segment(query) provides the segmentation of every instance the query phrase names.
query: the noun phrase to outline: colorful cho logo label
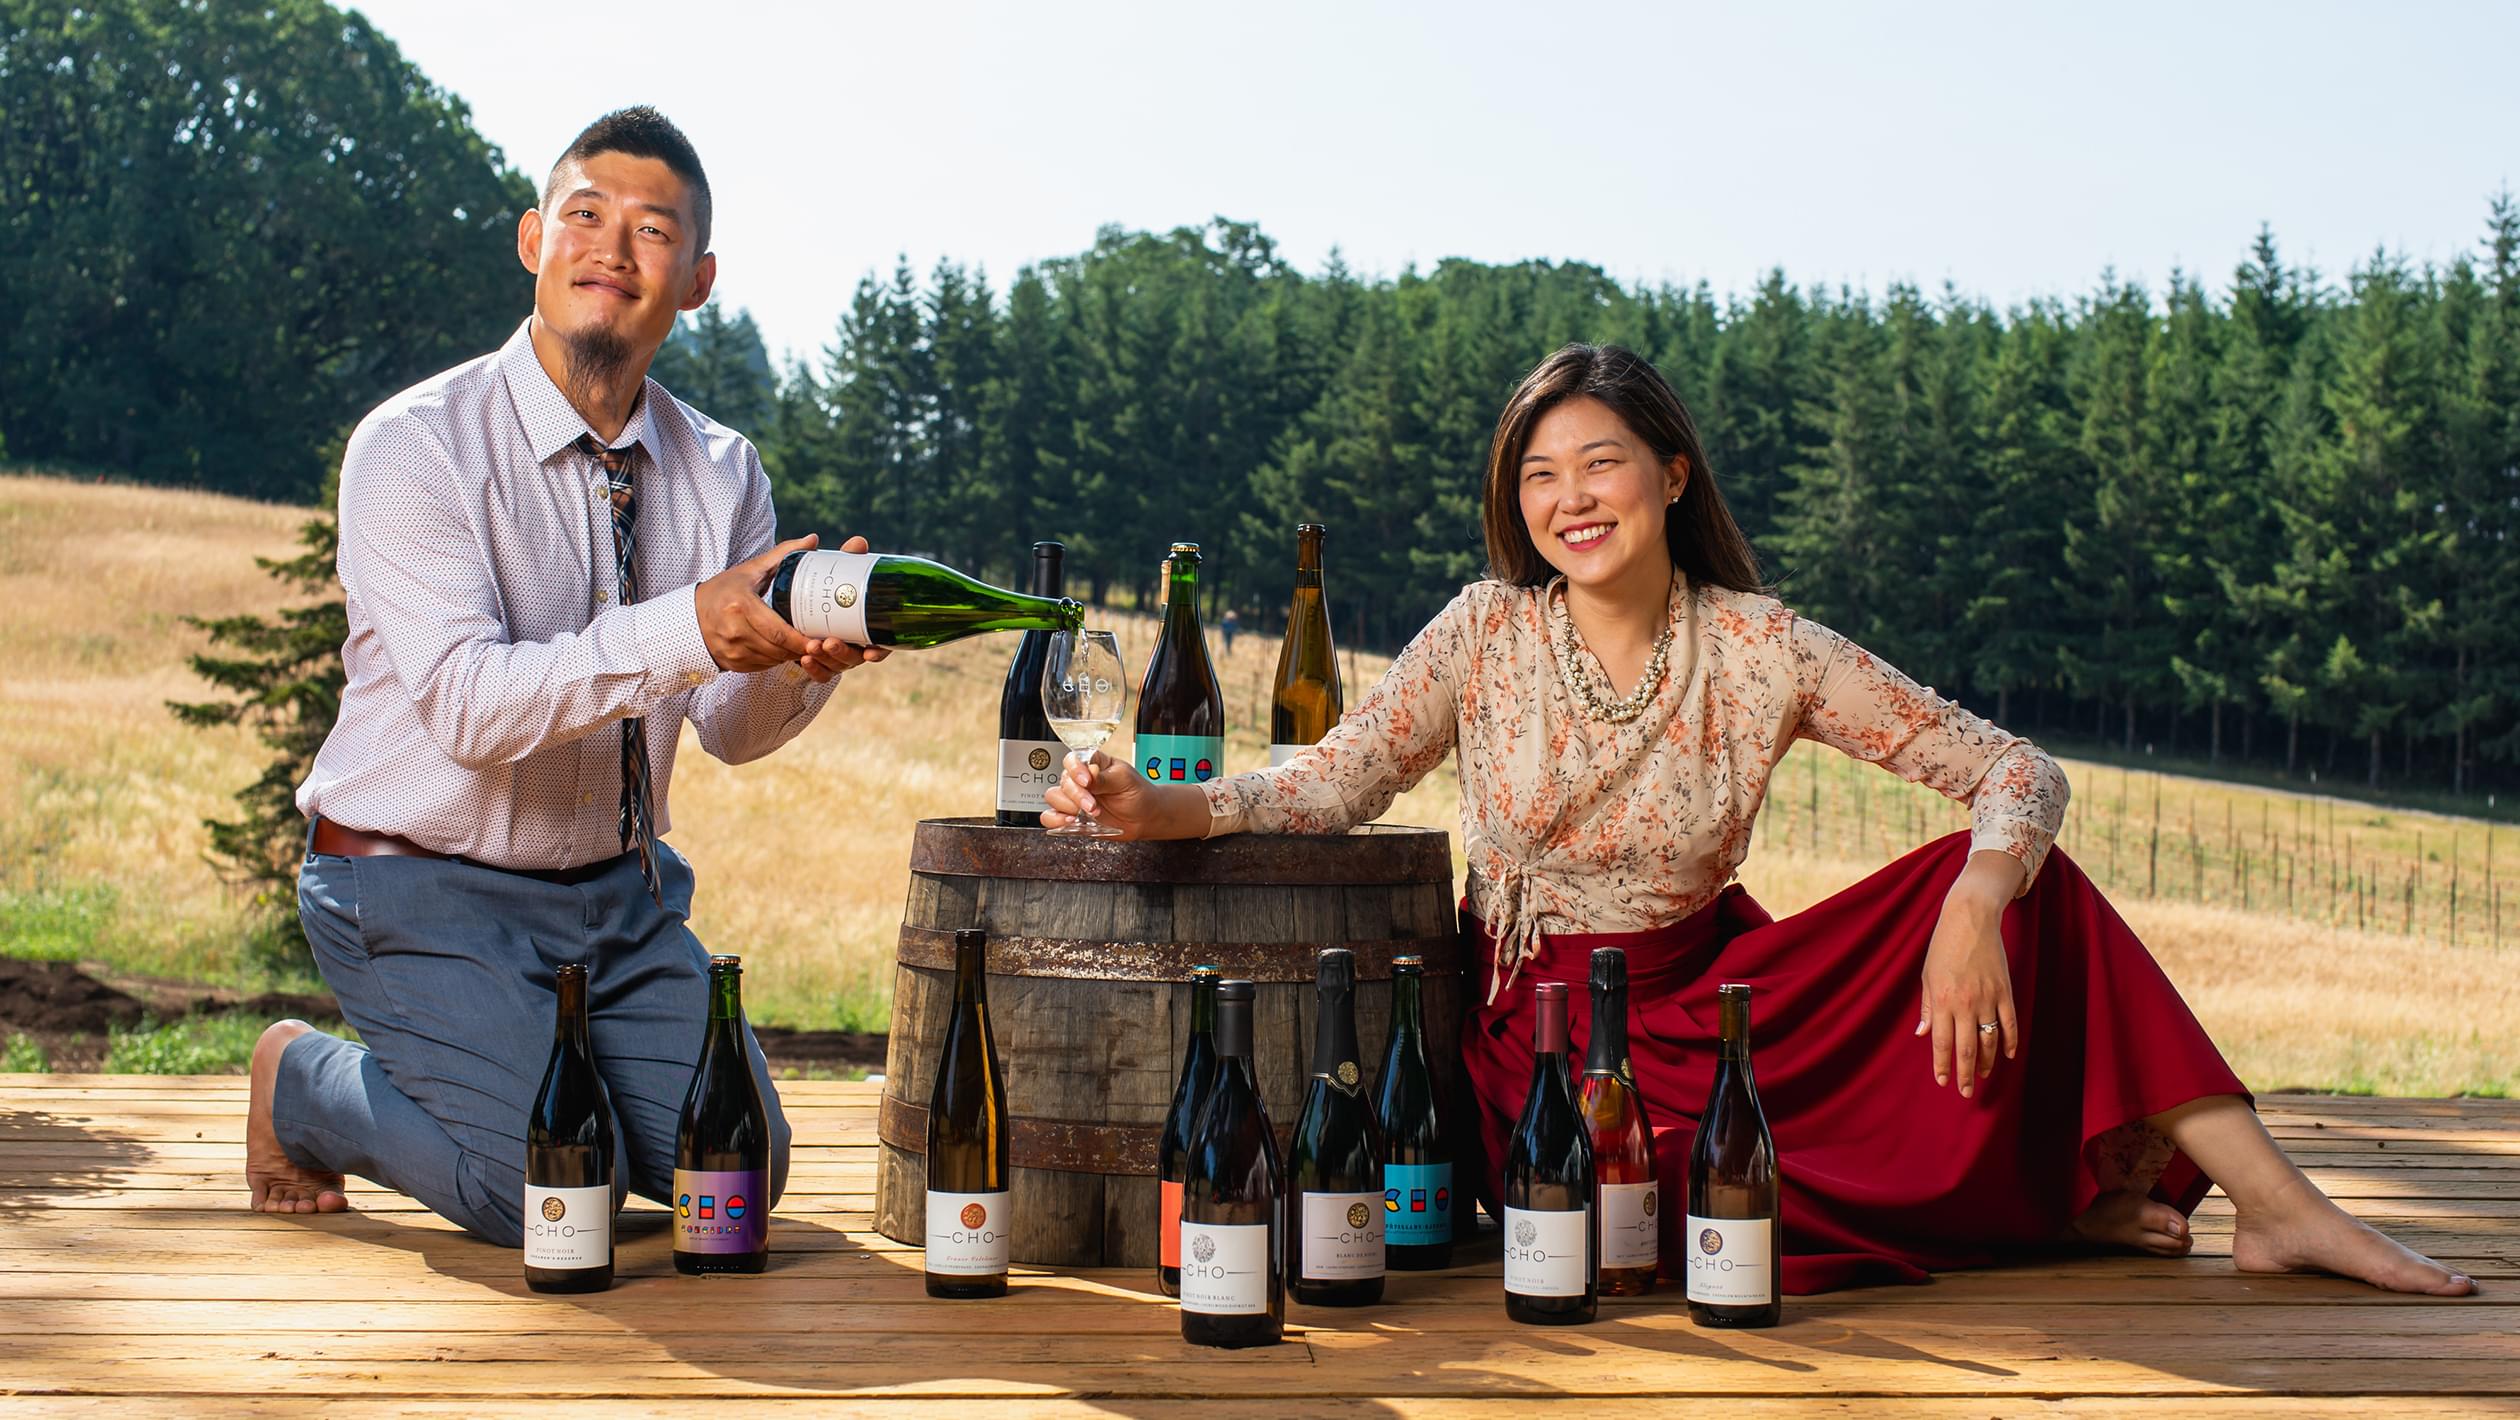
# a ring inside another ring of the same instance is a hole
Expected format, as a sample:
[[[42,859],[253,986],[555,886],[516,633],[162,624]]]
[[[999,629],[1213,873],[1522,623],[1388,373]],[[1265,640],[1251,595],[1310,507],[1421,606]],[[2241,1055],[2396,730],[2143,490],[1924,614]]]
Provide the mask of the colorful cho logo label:
[[[1711,1257],[1721,1252],[1724,1242],[1723,1237],[1719,1230],[1709,1227],[1701,1231],[1698,1241],[1702,1251]]]
[[[1195,1261],[1204,1264],[1212,1262],[1218,1249],[1213,1236],[1202,1233],[1193,1242],[1191,1251]]]
[[[965,1229],[979,1230],[987,1220],[987,1211],[981,1203],[972,1202],[967,1204],[960,1210],[959,1219]]]

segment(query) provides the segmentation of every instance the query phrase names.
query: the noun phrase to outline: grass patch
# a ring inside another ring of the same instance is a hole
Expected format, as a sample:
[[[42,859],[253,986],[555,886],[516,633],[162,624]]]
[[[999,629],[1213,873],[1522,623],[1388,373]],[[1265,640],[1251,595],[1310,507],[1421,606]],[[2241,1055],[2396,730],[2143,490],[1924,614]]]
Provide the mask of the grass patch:
[[[102,1072],[110,1074],[242,1074],[247,1069],[255,1043],[271,1021],[258,1015],[232,1014],[198,1016],[163,1024],[144,1020],[138,1027],[112,1029]],[[356,1036],[343,1022],[317,1023],[330,1033],[347,1038]]]
[[[41,1042],[23,1033],[14,1033],[9,1036],[4,1047],[0,1047],[0,1073],[44,1073],[50,1069],[49,1055]]]
[[[97,958],[101,945],[112,936],[121,892],[107,884],[85,884],[28,891],[0,891],[0,950],[20,959],[71,961]]]

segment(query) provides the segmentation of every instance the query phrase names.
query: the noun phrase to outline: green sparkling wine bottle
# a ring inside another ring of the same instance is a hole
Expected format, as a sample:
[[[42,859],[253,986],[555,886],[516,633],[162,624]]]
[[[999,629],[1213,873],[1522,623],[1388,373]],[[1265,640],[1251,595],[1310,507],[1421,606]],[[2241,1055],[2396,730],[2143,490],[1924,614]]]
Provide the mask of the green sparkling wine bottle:
[[[809,637],[838,639],[859,646],[926,648],[980,633],[1013,630],[1074,630],[1083,627],[1083,607],[1071,599],[1032,596],[991,586],[933,561],[904,555],[813,550],[789,554],[774,572],[767,599],[773,611]]]
[[[1358,1306],[1380,1302],[1385,1288],[1385,1220],[1381,1130],[1362,1076],[1354,1012],[1355,955],[1345,948],[1327,948],[1318,953],[1316,1039],[1310,1083],[1292,1134],[1288,1171],[1287,1255],[1284,1271],[1295,1301],[1311,1305]]]
[[[608,1092],[595,1066],[587,1024],[587,967],[572,962],[556,968],[557,1008],[553,1052],[528,1119],[524,1203],[524,1276],[532,1291],[568,1293],[595,1292],[610,1288],[614,1272],[613,1223],[615,1209],[616,1143]]]
[[[1272,697],[1270,763],[1279,765],[1322,738],[1344,715],[1344,694],[1323,593],[1321,555],[1324,527],[1308,522],[1297,527],[1298,552],[1295,584]]]
[[[681,1273],[759,1273],[767,1267],[771,1137],[764,1100],[750,1065],[740,993],[740,958],[713,954],[708,967],[709,1011],[702,1049],[680,1117],[673,1186],[673,1263]]]
[[[1198,618],[1197,576],[1202,557],[1196,543],[1174,543],[1167,561],[1168,590],[1163,623],[1140,689],[1135,726],[1134,763],[1147,780],[1160,783],[1203,783],[1222,774],[1225,713],[1221,690],[1209,656]]]

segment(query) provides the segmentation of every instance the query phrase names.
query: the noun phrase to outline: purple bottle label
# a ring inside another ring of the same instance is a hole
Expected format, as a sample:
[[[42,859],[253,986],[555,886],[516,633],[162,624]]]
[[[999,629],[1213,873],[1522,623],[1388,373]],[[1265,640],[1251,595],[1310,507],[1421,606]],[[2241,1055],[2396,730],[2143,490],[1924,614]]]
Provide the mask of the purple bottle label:
[[[766,1250],[768,1219],[767,1172],[760,1170],[712,1171],[677,1169],[673,1175],[674,1251],[699,1254],[741,1254]]]

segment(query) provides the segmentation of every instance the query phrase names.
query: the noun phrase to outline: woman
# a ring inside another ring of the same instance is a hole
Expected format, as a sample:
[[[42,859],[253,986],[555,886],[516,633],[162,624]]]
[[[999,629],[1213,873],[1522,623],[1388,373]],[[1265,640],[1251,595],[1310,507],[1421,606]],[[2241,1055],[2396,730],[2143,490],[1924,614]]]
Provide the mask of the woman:
[[[1132,838],[1179,838],[1238,831],[1336,833],[1371,818],[1458,748],[1470,903],[1483,977],[1462,1046],[1488,1164],[1487,1195],[1529,1077],[1531,983],[1568,981],[1582,1038],[1589,951],[1618,944],[1630,955],[1633,1064],[1654,1115],[1666,1196],[1675,1197],[1713,1065],[1718,983],[1757,986],[1758,1074],[1784,1177],[1785,1291],[1807,1292],[1970,1265],[2064,1237],[2177,1257],[2193,1245],[2186,1217],[2216,1181],[2235,1203],[2234,1262],[2245,1271],[2328,1270],[2398,1291],[2464,1296],[2474,1284],[2365,1226],[2323,1196],[2267,1136],[2246,1093],[2142,945],[2054,843],[2068,789],[2053,760],[1762,594],[1751,551],[1714,483],[1688,412],[1653,367],[1624,349],[1577,345],[1559,351],[1527,376],[1498,420],[1483,518],[1492,578],[1467,588],[1400,654],[1379,686],[1319,744],[1281,766],[1195,786],[1152,785],[1099,753],[1049,790],[1051,826],[1083,810]],[[1732,882],[1777,764],[1796,737],[1813,739],[1970,804],[1972,829],[1932,843],[1810,910],[1776,922]]]

